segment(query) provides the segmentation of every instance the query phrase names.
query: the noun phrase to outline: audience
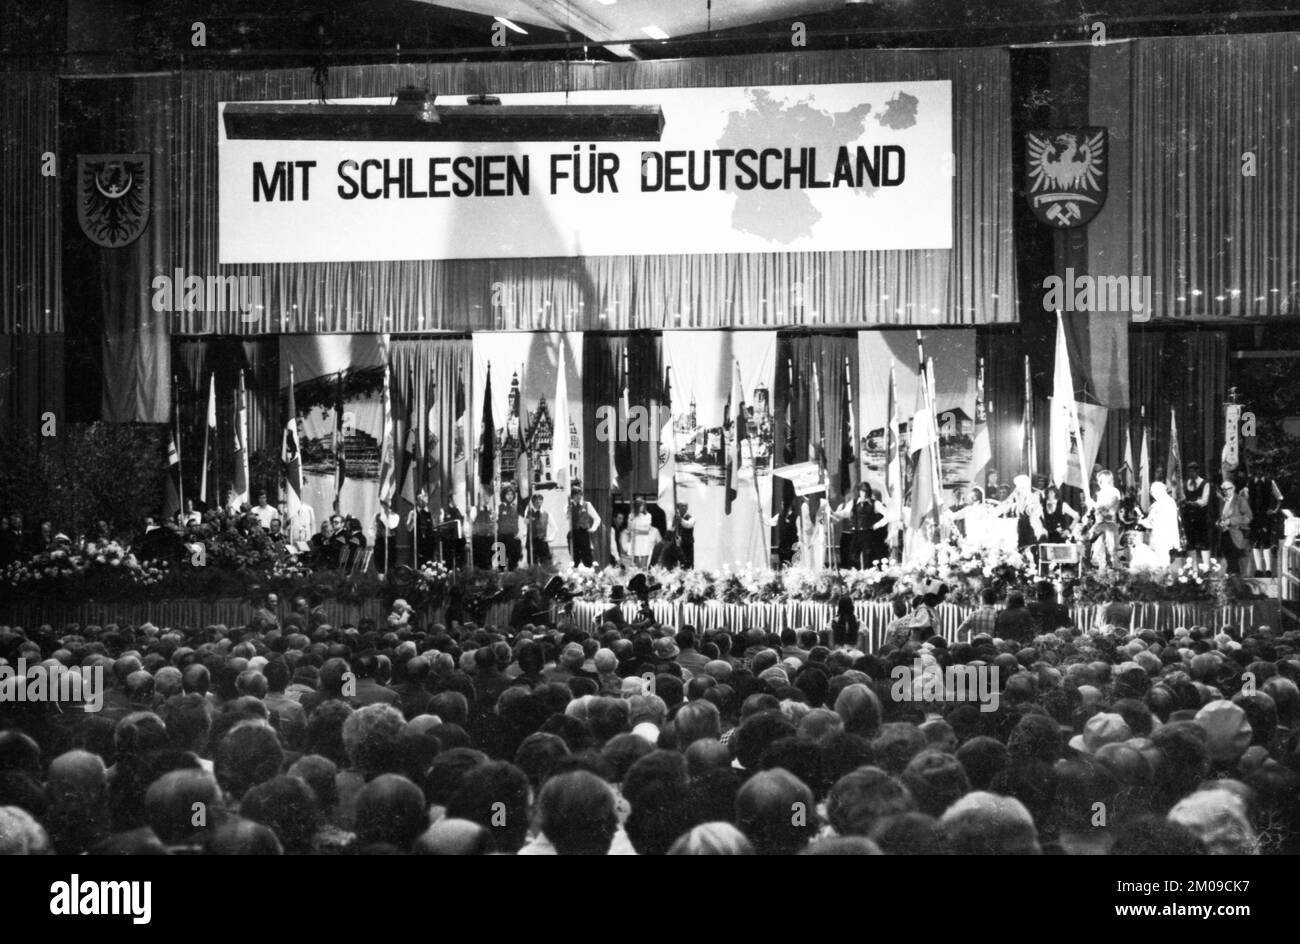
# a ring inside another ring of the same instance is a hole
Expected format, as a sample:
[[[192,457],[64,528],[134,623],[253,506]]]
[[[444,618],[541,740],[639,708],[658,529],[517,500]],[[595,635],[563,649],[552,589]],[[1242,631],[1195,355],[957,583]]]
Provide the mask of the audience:
[[[605,624],[590,632],[525,624],[515,631],[455,621],[422,628],[418,619],[338,626],[296,601],[287,631],[258,614],[245,627],[78,626],[0,629],[0,665],[41,664],[100,670],[105,687],[102,711],[68,711],[59,703],[0,701],[0,853],[569,855],[1012,854],[1289,854],[1300,850],[1300,634],[1261,627],[1242,633],[1199,626],[1158,629],[1068,628],[1068,614],[1044,587],[1030,608],[1017,595],[1005,609],[965,623],[955,639],[893,635],[874,653],[838,646],[810,631],[728,633]]]

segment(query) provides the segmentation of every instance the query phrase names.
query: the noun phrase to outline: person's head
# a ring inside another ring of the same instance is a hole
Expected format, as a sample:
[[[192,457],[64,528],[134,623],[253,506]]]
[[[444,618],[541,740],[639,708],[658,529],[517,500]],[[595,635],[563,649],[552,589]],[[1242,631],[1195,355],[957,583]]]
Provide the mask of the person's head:
[[[344,723],[342,731],[343,744],[351,767],[366,777],[395,768],[398,751],[398,745],[405,723],[404,715],[389,704],[372,704],[364,707],[351,714]]]
[[[777,768],[759,772],[748,779],[737,794],[735,808],[736,824],[750,841],[758,854],[793,854],[799,852],[816,833],[817,825],[813,793],[809,787],[784,768]]]
[[[525,843],[529,822],[529,808],[532,793],[528,778],[522,770],[514,765],[503,761],[493,761],[473,767],[465,775],[459,788],[446,806],[446,817],[471,821],[489,830],[496,849],[504,853],[516,853]]]
[[[928,748],[914,757],[903,771],[902,779],[914,797],[919,811],[934,817],[940,816],[951,804],[970,791],[970,783],[963,767],[955,756]]]
[[[356,808],[356,833],[358,843],[363,846],[374,845],[390,846],[402,852],[409,851],[415,840],[428,826],[424,793],[406,777],[395,774],[383,774],[368,782],[358,796]]]
[[[222,738],[214,761],[216,777],[222,788],[236,799],[240,799],[252,787],[277,775],[283,762],[283,750],[275,731],[264,722],[246,721],[236,725]]]
[[[1188,829],[1203,845],[1210,855],[1258,854],[1258,840],[1249,818],[1246,804],[1238,793],[1221,787],[1197,791],[1180,800],[1170,811],[1167,818],[1170,823]]]
[[[618,824],[614,795],[608,784],[588,771],[579,770],[553,776],[543,785],[538,801],[538,823],[542,832],[560,855],[581,854],[607,855]]]
[[[906,785],[879,768],[867,766],[841,776],[832,787],[827,797],[826,808],[827,819],[837,834],[842,836],[853,835],[867,836],[881,818],[900,813],[910,812],[916,809],[915,801]]]
[[[267,507],[267,493],[263,490],[258,491],[256,496],[258,507],[263,508]]]
[[[847,686],[841,690],[835,701],[835,711],[843,721],[845,731],[869,738],[874,737],[880,727],[882,715],[882,709],[879,699],[873,690],[864,684],[856,683]]]
[[[710,822],[696,826],[678,838],[668,851],[667,855],[754,855],[753,846],[743,833],[729,822]]]
[[[967,794],[949,807],[940,818],[940,826],[955,855],[1024,855],[1041,853],[1035,823],[1027,808],[1016,798],[980,791]]]
[[[251,788],[240,803],[240,815],[266,826],[276,834],[286,853],[306,853],[312,850],[312,840],[320,822],[320,805],[315,791],[307,781],[295,775],[281,775]]]

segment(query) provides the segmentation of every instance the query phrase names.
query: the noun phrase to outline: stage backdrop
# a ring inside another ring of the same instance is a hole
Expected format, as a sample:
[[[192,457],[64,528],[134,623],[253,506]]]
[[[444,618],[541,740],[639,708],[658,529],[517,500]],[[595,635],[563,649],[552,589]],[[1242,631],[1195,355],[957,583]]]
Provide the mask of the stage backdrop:
[[[347,334],[341,335],[285,336],[280,337],[280,385],[286,399],[290,365],[293,365],[303,471],[304,502],[313,509],[317,527],[334,512],[336,495],[339,514],[359,518],[368,540],[373,542],[378,504],[378,481],[383,425],[383,374],[387,364],[387,336],[377,334]]]
[[[565,514],[569,483],[583,476],[583,337],[581,333],[475,333],[472,337],[474,370],[467,442],[472,490],[477,499],[488,496],[480,481],[481,438],[487,380],[490,368],[497,490],[492,504],[499,499],[501,483],[515,482],[521,495],[544,494],[543,506],[555,523],[553,551],[557,564],[568,561]],[[564,363],[564,406],[560,409],[558,366],[562,351]],[[567,448],[556,449],[556,436],[563,434]],[[602,531],[593,542],[599,552]],[[556,430],[558,420],[567,430]]]
[[[883,485],[890,367],[892,357],[897,388],[899,422],[903,429],[902,441],[906,444],[906,427],[917,406],[918,354],[915,331],[870,331],[858,332],[859,372],[859,426],[864,477],[876,487]],[[976,340],[974,329],[923,332],[925,357],[934,361],[936,411],[944,485],[948,488],[967,485],[973,443],[976,378]]]
[[[662,140],[618,142],[346,141],[228,139],[224,119],[219,128],[220,260],[223,264],[636,255],[671,253],[949,249],[953,246],[952,84],[949,80],[842,84],[586,91],[501,95],[504,106],[655,105],[663,110]],[[338,102],[389,107],[389,98]],[[438,105],[463,105],[464,99],[440,93]]]
[[[672,410],[676,449],[676,476],[678,499],[687,503],[695,519],[695,567],[712,570],[739,562],[766,566],[770,559],[770,526],[774,432],[772,390],[774,385],[776,332],[668,331],[662,335],[664,365],[672,370]],[[739,363],[753,450],[743,449],[739,487],[729,515],[726,511],[726,459],[731,440],[723,429],[725,407],[729,398],[735,362]]]

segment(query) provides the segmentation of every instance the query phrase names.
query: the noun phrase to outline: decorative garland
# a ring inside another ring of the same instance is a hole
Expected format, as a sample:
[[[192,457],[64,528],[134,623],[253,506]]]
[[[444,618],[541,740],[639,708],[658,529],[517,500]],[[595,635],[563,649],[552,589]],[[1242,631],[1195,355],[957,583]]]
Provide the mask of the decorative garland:
[[[490,595],[502,602],[519,598],[526,586],[541,586],[558,574],[574,599],[608,601],[614,588],[625,586],[631,574],[616,568],[565,567],[558,570],[527,568],[507,573],[467,569],[453,574],[439,561],[416,570],[399,565],[387,576],[372,574],[350,577],[332,569],[313,570],[278,551],[272,544],[237,547],[230,541],[209,539],[205,566],[190,562],[140,561],[118,542],[49,551],[0,571],[0,587],[10,599],[85,601],[248,598],[269,592],[351,602],[402,597],[418,608],[435,608],[446,602],[454,587],[468,598]],[[1017,553],[976,551],[941,546],[925,563],[904,565],[883,560],[867,570],[773,570],[738,564],[713,571],[648,569],[653,598],[694,603],[714,600],[727,603],[815,601],[832,602],[844,594],[855,600],[884,600],[921,593],[925,584],[944,583],[949,603],[975,605],[983,588],[991,586],[1001,595],[1017,589],[1031,598],[1038,578],[1029,560]],[[1074,602],[1085,604],[1158,601],[1227,604],[1256,597],[1249,584],[1227,576],[1216,562],[1206,566],[1190,561],[1180,569],[1088,572],[1072,585]]]

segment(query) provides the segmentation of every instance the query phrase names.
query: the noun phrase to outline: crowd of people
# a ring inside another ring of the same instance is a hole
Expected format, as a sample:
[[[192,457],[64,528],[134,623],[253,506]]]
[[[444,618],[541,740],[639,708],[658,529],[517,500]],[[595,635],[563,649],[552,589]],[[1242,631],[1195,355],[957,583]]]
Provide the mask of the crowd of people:
[[[1197,625],[1163,631],[1074,626],[1049,599],[1021,617],[1022,601],[989,599],[952,642],[934,633],[933,608],[944,589],[926,587],[875,651],[860,649],[851,606],[843,608],[832,632],[729,633],[608,621],[593,632],[550,627],[542,616],[516,629],[457,622],[427,625],[400,599],[386,622],[333,626],[323,608],[269,599],[243,627],[137,625],[0,627],[0,851],[32,853],[817,854],[966,854],[1295,853],[1300,846],[1300,636],[1260,626],[1242,635]],[[106,682],[100,710],[16,697],[14,667],[100,669]],[[952,684],[961,671],[983,680],[969,691]]]

